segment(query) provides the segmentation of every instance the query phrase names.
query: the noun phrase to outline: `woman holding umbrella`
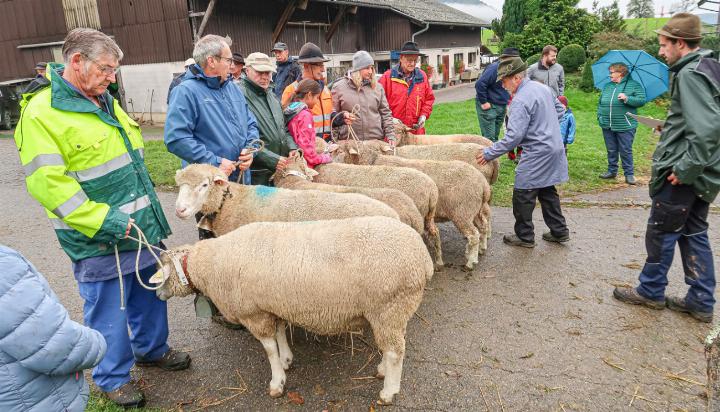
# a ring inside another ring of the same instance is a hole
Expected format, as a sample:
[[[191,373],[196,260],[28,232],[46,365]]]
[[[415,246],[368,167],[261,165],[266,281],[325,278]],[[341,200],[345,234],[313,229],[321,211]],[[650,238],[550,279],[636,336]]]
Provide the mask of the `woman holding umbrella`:
[[[598,121],[603,133],[607,151],[608,165],[608,171],[598,176],[603,179],[613,179],[617,176],[618,168],[618,156],[621,160],[626,182],[631,185],[637,184],[634,176],[632,146],[638,122],[633,118],[627,115],[627,113],[637,114],[637,108],[645,104],[646,98],[644,88],[637,82],[628,76],[628,67],[622,63],[614,63],[609,66],[609,74],[610,80],[602,89],[598,106]]]

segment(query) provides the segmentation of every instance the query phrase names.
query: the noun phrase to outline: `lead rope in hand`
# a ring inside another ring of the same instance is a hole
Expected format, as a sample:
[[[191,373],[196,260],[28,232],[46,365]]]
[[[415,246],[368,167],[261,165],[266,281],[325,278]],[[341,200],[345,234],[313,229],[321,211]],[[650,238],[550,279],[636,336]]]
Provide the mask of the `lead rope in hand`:
[[[130,223],[131,228],[134,228],[138,234],[138,238],[133,237],[128,235],[127,238],[136,241],[138,244],[138,248],[135,261],[135,275],[140,285],[145,289],[154,291],[159,289],[164,286],[166,280],[164,276],[162,281],[158,286],[152,287],[145,284],[141,278],[139,271],[139,261],[143,245],[145,245],[160,267],[162,263],[157,255],[153,250],[154,249],[158,250],[161,254],[166,254],[173,258],[173,255],[169,252],[150,244],[143,232],[135,223]],[[124,288],[124,284],[117,245],[115,243],[114,249],[116,264],[118,275],[120,291],[120,298],[121,302],[120,309],[125,310]]]
[[[355,142],[356,149],[359,151],[360,149],[361,143],[359,138],[351,125],[346,124],[347,129],[348,133],[348,140],[351,140]],[[334,116],[331,120],[331,139],[334,143],[338,144],[338,139],[333,135],[333,131],[332,124],[338,116],[343,115],[349,112],[341,111]],[[360,108],[359,104],[357,104],[353,106],[353,109],[349,113],[357,119],[361,118],[359,117]]]
[[[248,143],[249,149],[247,148],[246,154],[254,154],[263,150],[265,146],[265,142],[260,139],[254,139]],[[244,170],[241,170],[238,176],[237,183],[243,184]],[[237,168],[242,162],[236,161],[231,163]]]

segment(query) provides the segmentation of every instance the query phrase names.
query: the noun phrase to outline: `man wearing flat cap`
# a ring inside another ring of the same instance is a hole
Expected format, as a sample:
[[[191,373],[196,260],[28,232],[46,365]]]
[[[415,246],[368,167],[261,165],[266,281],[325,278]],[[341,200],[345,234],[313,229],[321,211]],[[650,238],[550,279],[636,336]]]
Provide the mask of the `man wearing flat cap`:
[[[646,262],[639,276],[639,285],[635,288],[615,288],[613,296],[623,302],[658,309],[668,308],[672,310],[687,313],[701,322],[711,322],[713,317],[715,281],[713,255],[708,237],[708,208],[720,190],[720,63],[712,57],[712,51],[698,49],[702,38],[700,19],[694,14],[680,13],[673,16],[662,29],[656,30],[660,47],[659,53],[668,63],[672,77],[671,84],[671,101],[667,117],[653,157],[652,174],[649,187],[652,204],[645,237],[647,256]],[[685,296],[665,296],[665,288],[668,283],[667,274],[672,262],[676,243],[679,247],[686,283],[689,287]]]
[[[230,73],[232,77],[232,81],[237,85],[239,85],[242,78],[245,77],[245,60],[242,54],[237,52],[232,53],[232,58],[235,65],[231,66]]]
[[[274,85],[274,92],[279,101],[280,100],[285,89],[288,85],[297,80],[302,76],[302,71],[299,65],[295,59],[289,56],[289,50],[287,44],[280,42],[276,42],[271,51],[274,54],[277,72],[273,74],[272,81]]]
[[[407,41],[400,50],[400,61],[398,65],[385,72],[379,81],[383,88],[393,116],[412,129],[411,134],[425,134],[424,124],[430,116],[435,98],[426,74],[416,66],[420,55],[420,50],[415,42]]]
[[[497,80],[497,72],[500,62],[511,57],[520,57],[519,51],[515,48],[505,48],[500,56],[498,60],[487,66],[480,77],[476,82],[475,86],[476,92],[476,110],[482,135],[494,142],[498,140],[499,134],[506,114],[506,110],[510,95],[502,86],[502,82]]]
[[[276,171],[281,171],[285,168],[290,152],[297,149],[295,142],[287,130],[284,119],[283,110],[270,85],[271,74],[276,72],[276,67],[268,55],[256,52],[249,55],[246,60],[246,76],[241,80],[240,87],[247,101],[249,108],[257,120],[260,138],[264,143],[264,149],[257,154],[251,168],[252,184],[257,185],[271,185],[270,178]]]
[[[512,96],[512,102],[509,112],[504,138],[478,154],[477,162],[482,165],[506,153],[519,145],[523,146],[523,155],[517,166],[513,194],[513,213],[515,217],[514,235],[505,235],[503,240],[506,244],[530,248],[535,247],[535,238],[532,217],[536,201],[539,200],[544,220],[550,231],[543,234],[542,238],[547,241],[560,243],[569,241],[569,232],[561,210],[559,196],[555,186],[568,180],[568,168],[559,123],[565,111],[564,107],[547,87],[526,78],[527,64],[519,57],[511,57],[499,63],[497,79]]]

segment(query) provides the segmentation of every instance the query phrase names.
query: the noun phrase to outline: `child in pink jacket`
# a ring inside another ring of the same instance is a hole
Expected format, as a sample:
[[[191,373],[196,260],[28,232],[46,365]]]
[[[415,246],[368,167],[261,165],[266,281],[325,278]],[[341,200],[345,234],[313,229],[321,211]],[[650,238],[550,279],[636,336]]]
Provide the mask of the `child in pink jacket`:
[[[316,137],[311,110],[317,103],[322,89],[318,82],[308,79],[303,79],[298,85],[290,104],[285,108],[284,112],[288,130],[300,150],[302,150],[309,167],[313,168],[317,165],[332,162],[332,158],[329,153],[317,153],[315,146],[315,139]]]

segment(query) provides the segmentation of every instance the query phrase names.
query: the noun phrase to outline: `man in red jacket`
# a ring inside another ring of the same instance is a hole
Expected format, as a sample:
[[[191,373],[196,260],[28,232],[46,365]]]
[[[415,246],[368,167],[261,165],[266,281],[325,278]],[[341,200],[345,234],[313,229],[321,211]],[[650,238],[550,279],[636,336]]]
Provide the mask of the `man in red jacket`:
[[[414,129],[411,133],[418,134],[425,134],[424,123],[430,116],[435,98],[425,73],[415,66],[421,53],[416,43],[408,41],[401,48],[399,65],[385,72],[379,81],[383,87],[393,116],[401,121],[406,125]]]

